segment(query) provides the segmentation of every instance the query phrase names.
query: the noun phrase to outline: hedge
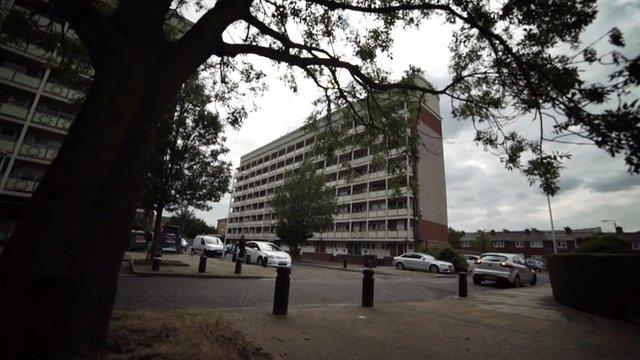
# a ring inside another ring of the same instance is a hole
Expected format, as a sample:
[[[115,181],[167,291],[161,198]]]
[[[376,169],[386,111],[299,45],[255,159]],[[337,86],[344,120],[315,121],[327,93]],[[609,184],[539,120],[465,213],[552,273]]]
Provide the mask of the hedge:
[[[554,299],[561,304],[583,311],[610,317],[622,319],[635,323],[640,324],[640,255],[630,254],[619,254],[573,253],[573,254],[548,255],[548,268]]]

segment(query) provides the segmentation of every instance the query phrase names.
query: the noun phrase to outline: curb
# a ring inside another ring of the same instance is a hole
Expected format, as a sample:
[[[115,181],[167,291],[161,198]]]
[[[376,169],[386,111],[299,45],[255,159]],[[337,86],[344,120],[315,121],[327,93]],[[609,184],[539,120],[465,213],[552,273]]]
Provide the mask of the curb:
[[[259,275],[249,275],[243,274],[235,275],[218,275],[214,274],[186,273],[170,273],[160,272],[144,271],[136,269],[133,263],[130,259],[123,259],[123,262],[128,262],[131,269],[131,274],[136,275],[142,277],[170,277],[193,278],[202,278],[225,279],[265,279],[276,278],[274,277],[265,276]]]
[[[360,273],[366,268],[361,269],[357,270],[352,268],[346,268],[324,265],[313,263],[306,262],[302,261],[303,262],[294,262],[294,266],[296,264],[313,267],[323,268],[332,270],[345,271]],[[376,271],[377,274],[388,275],[398,275],[385,272],[378,272]]]

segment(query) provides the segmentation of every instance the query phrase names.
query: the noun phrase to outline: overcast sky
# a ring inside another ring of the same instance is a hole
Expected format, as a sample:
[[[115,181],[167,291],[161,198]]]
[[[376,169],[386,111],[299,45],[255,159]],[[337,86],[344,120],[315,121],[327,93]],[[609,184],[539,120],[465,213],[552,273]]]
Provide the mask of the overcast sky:
[[[441,106],[443,121],[449,227],[470,231],[481,229],[523,229],[529,227],[550,229],[546,198],[537,187],[530,187],[522,174],[505,170],[496,158],[473,143],[474,132],[470,124],[452,120],[447,100],[442,99]],[[556,228],[567,226],[577,228],[601,226],[604,231],[612,231],[614,226],[601,220],[614,220],[627,231],[640,231],[640,176],[627,174],[622,158],[612,158],[603,151],[591,146],[574,146],[566,148],[574,154],[562,173],[561,190],[551,201]],[[236,168],[239,164],[240,156],[301,126],[312,109],[311,102],[321,95],[311,82],[300,81],[298,94],[293,94],[279,80],[280,73],[257,60],[268,72],[269,91],[257,101],[258,110],[250,114],[240,130],[227,129],[226,134],[230,151],[228,158]],[[425,70],[427,78],[437,84],[448,77],[447,66],[449,58],[448,46],[452,29],[436,18],[418,31],[398,31],[393,49],[394,59],[391,69],[398,76],[412,64]],[[583,36],[583,41],[597,38],[615,25],[623,31],[631,55],[640,47],[640,0],[600,0],[597,20]],[[229,193],[218,203],[212,204],[212,211],[196,213],[214,226],[217,219],[228,216]],[[536,126],[532,123],[519,126]]]

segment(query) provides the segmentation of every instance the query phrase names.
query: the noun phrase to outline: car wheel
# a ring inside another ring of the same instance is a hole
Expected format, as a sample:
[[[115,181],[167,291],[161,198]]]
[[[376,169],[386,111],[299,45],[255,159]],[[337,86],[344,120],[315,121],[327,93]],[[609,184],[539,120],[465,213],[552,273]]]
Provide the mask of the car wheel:
[[[400,270],[404,270],[405,268],[404,264],[402,263],[397,263],[396,266],[397,269]]]
[[[439,270],[437,266],[435,265],[431,265],[429,268],[429,272],[431,273],[435,273],[439,272]]]
[[[481,285],[482,281],[481,277],[476,275],[477,276],[473,276],[473,283],[476,285]]]
[[[537,282],[537,275],[535,274],[533,274],[533,277],[530,284],[531,286],[535,286]]]
[[[521,281],[519,275],[516,275],[516,276],[513,283],[513,287],[516,288],[521,287]]]
[[[263,258],[261,263],[264,268],[268,267],[268,258]]]
[[[191,250],[191,255],[196,255],[196,251],[193,247]]]
[[[260,255],[256,260],[256,265],[262,265],[263,261],[263,259]]]

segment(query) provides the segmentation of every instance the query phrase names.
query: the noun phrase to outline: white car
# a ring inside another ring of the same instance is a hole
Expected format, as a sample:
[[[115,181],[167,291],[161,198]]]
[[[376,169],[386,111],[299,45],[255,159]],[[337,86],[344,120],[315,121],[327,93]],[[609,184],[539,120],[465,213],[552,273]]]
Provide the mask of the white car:
[[[250,241],[246,243],[245,252],[245,259],[246,263],[255,263],[263,266],[286,267],[291,267],[291,258],[289,254],[282,250],[276,245],[270,242],[254,241]]]
[[[414,252],[409,252],[393,258],[393,266],[400,270],[408,269],[423,270],[435,273],[454,273],[454,266],[452,263],[445,261],[437,260],[432,256],[427,254]]]
[[[524,260],[519,254],[499,253],[483,253],[476,263],[473,273],[473,281],[475,285],[480,285],[484,280],[500,283],[507,283],[515,287],[519,287],[526,283],[534,286],[538,280],[535,272],[527,267]]]
[[[475,267],[475,263],[480,257],[479,255],[463,254],[464,257],[468,265],[467,272],[472,272]]]
[[[195,255],[199,253],[206,256],[222,256],[224,247],[224,245],[220,238],[210,235],[199,235],[194,238],[193,243],[191,247],[191,254]]]

